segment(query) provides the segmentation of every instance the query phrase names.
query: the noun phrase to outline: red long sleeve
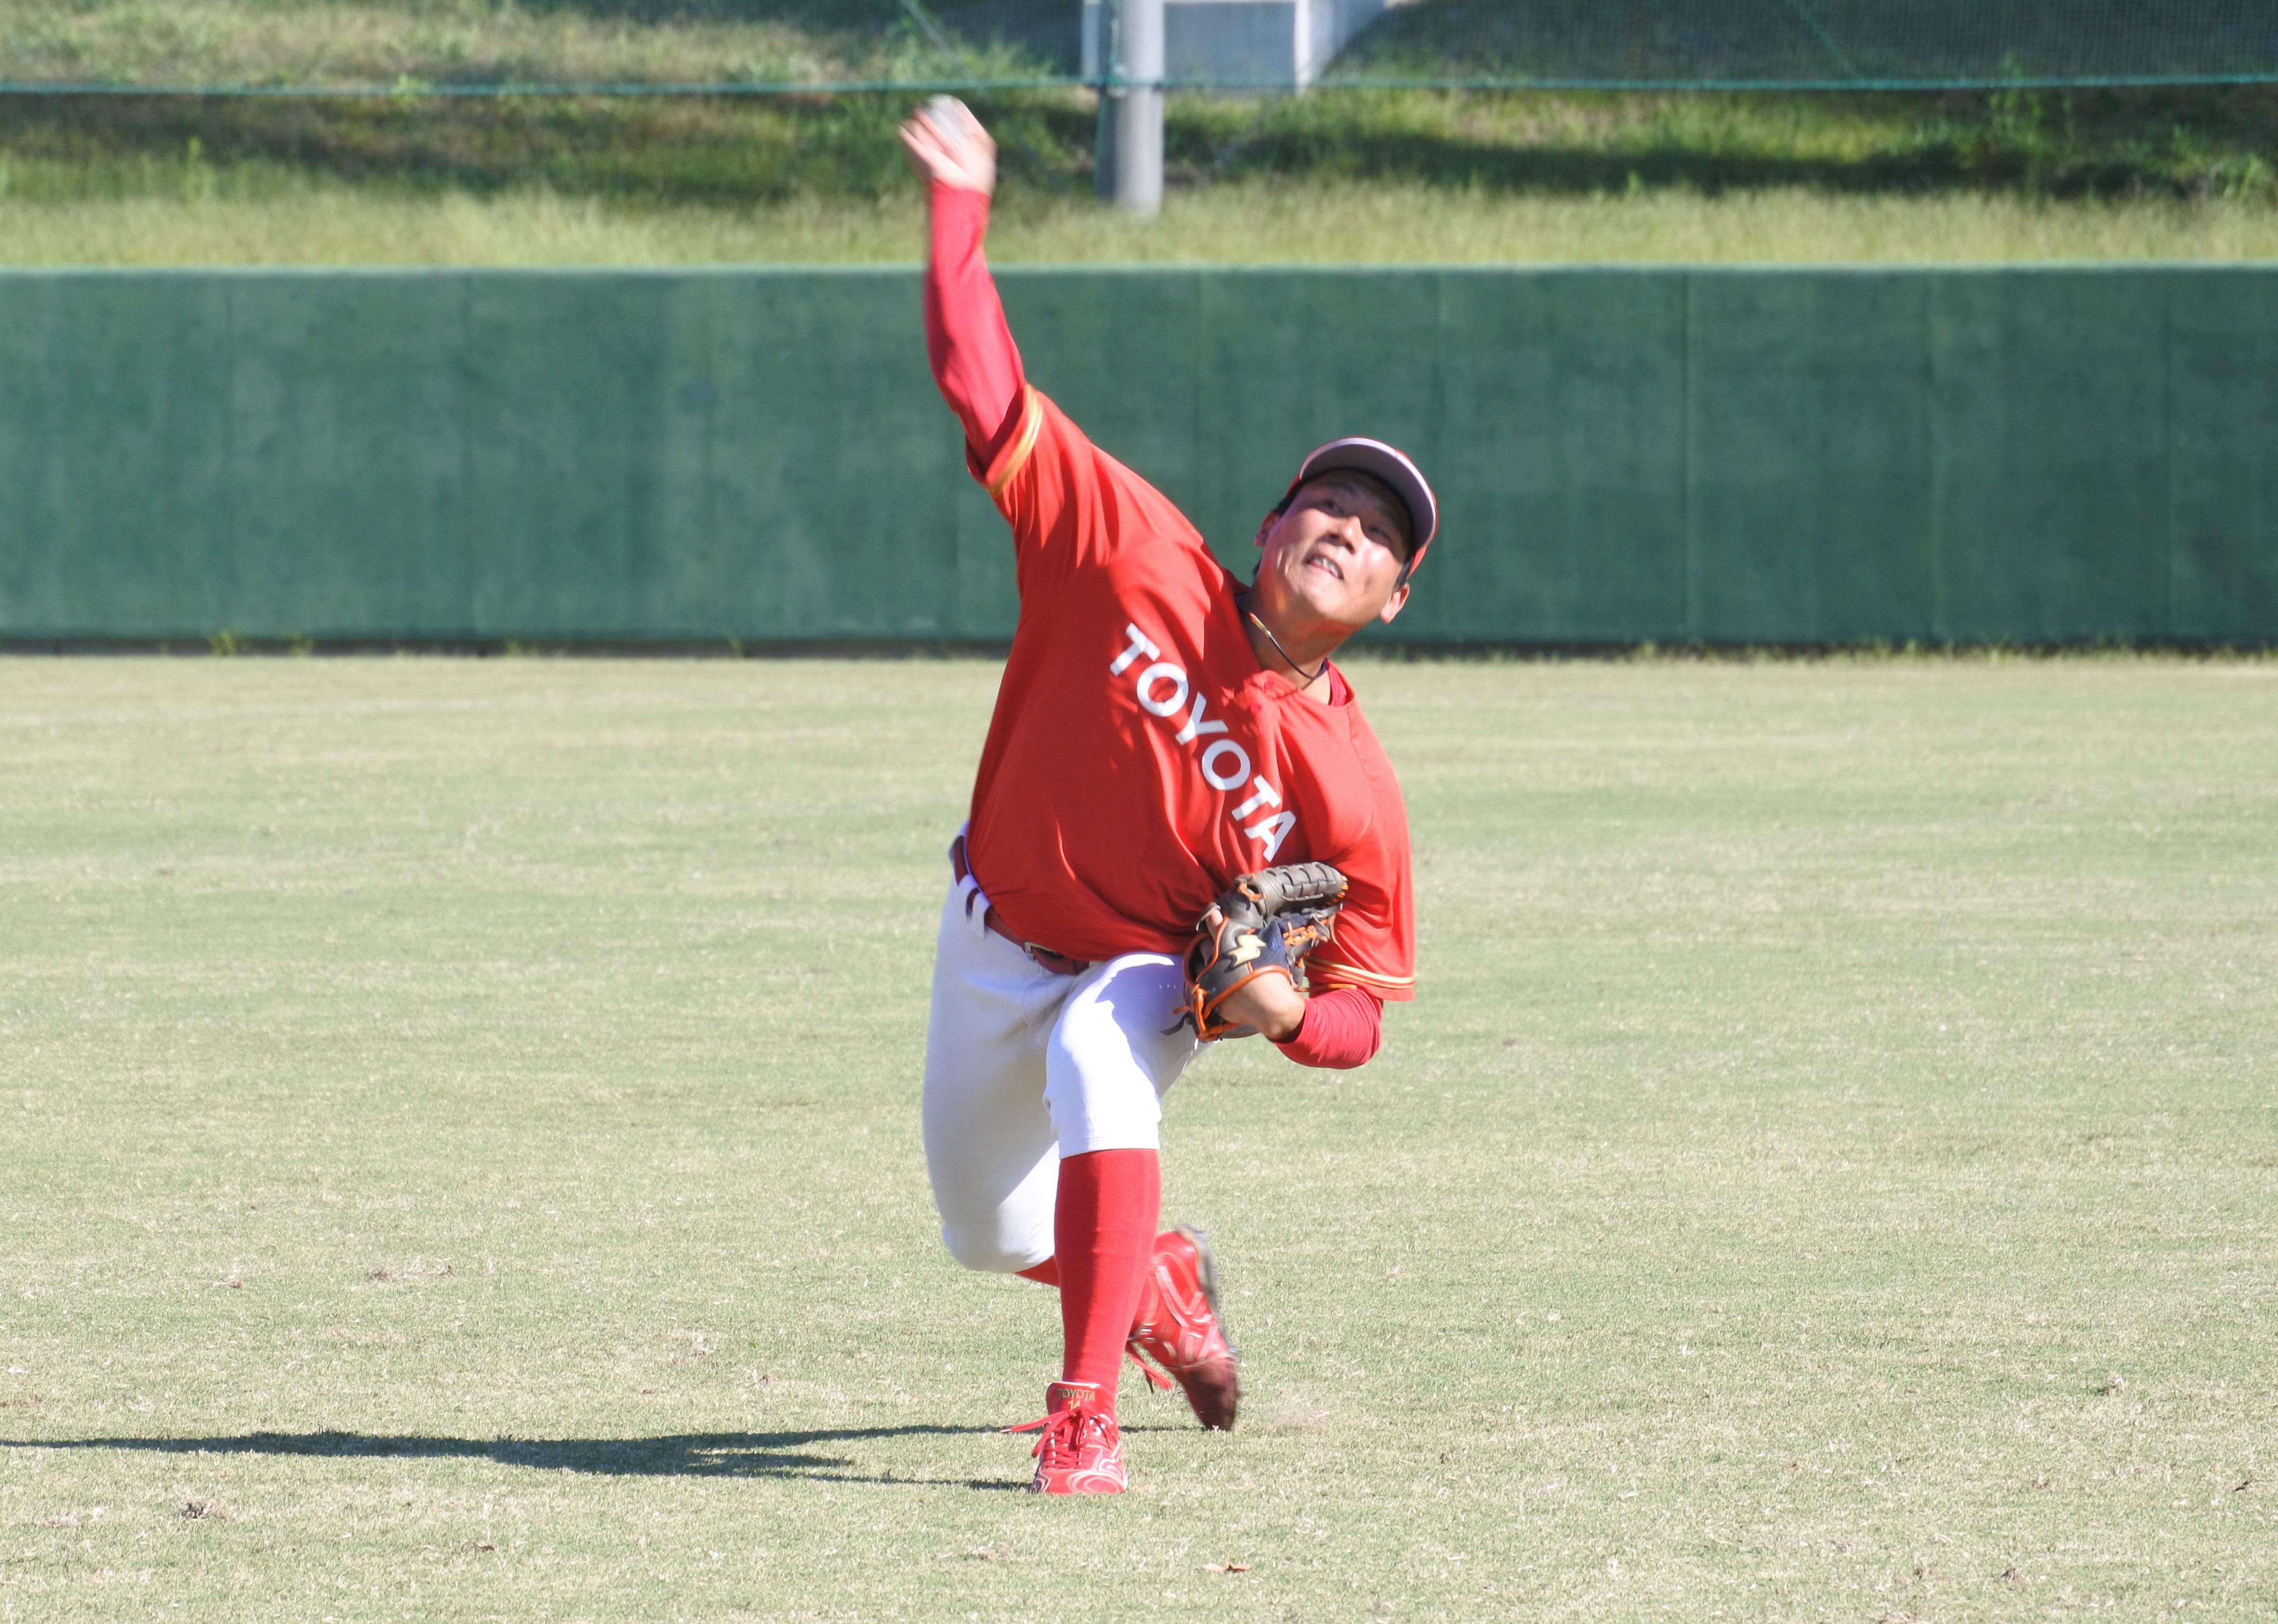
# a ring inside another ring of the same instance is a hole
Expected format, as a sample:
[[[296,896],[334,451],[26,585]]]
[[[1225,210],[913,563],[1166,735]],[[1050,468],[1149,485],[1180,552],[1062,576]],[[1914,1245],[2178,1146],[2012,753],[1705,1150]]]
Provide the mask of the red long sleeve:
[[[1357,987],[1340,987],[1311,997],[1298,1033],[1276,1046],[1292,1060],[1305,1066],[1332,1069],[1354,1069],[1368,1062],[1380,1048],[1382,1003],[1373,995]]]
[[[929,253],[924,287],[924,315],[929,358],[940,393],[960,420],[977,467],[987,468],[1018,423],[1025,387],[1021,362],[986,262],[983,248],[990,201],[983,193],[934,183],[929,186]]]

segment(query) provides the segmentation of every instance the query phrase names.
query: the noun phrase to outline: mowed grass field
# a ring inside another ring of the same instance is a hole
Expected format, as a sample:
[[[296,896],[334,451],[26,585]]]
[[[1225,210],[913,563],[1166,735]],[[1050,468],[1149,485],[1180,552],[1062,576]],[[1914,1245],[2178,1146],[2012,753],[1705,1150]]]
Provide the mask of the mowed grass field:
[[[1135,1491],[1120,1501],[1042,1503],[1022,1494],[1028,1443],[993,1430],[1036,1414],[1057,1333],[1048,1292],[956,1271],[936,1246],[915,1125],[932,917],[998,672],[989,662],[11,660],[0,681],[0,1620],[1829,1618],[2268,1617],[2278,1600],[2278,663],[2117,659],[1372,665],[1354,675],[1405,781],[1417,840],[1424,991],[1362,1072],[1306,1073],[1253,1042],[1210,1052],[1171,1096],[1166,1211],[1213,1231],[1251,1392],[1239,1431],[1214,1436],[1127,1384]]]

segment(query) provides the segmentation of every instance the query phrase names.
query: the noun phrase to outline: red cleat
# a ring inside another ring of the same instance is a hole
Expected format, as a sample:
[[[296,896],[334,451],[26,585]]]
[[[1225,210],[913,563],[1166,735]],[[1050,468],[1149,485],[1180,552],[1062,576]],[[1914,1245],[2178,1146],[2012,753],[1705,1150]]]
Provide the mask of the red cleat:
[[[1056,1382],[1047,1387],[1047,1416],[1006,1431],[1042,1430],[1034,1452],[1038,1462],[1029,1491],[1052,1495],[1121,1493],[1128,1484],[1121,1454],[1120,1430],[1112,1414],[1099,1412],[1097,1388],[1092,1384]]]
[[[1198,1420],[1206,1429],[1229,1430],[1234,1426],[1240,1398],[1236,1355],[1218,1314],[1216,1281],[1205,1235],[1182,1225],[1158,1238],[1151,1262],[1152,1300],[1146,1317],[1133,1331],[1127,1348],[1152,1384],[1166,1389],[1171,1384],[1148,1365],[1150,1359],[1182,1388]]]

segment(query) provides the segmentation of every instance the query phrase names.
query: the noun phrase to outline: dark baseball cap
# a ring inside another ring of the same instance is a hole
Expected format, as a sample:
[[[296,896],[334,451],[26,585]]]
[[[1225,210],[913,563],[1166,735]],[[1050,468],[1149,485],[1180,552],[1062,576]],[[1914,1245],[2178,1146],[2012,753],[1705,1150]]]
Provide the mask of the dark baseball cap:
[[[1436,534],[1438,520],[1436,499],[1424,474],[1410,457],[1387,443],[1365,437],[1346,437],[1319,446],[1304,458],[1284,498],[1285,504],[1308,479],[1330,472],[1348,470],[1368,474],[1391,489],[1403,500],[1410,520],[1411,551],[1402,573],[1403,580],[1414,572]]]

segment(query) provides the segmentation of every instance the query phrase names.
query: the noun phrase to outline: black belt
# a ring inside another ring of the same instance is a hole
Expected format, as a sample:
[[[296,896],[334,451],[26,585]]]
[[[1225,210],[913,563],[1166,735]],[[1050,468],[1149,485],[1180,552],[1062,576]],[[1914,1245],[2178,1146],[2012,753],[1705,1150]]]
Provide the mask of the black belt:
[[[1090,964],[1022,940],[1005,926],[993,904],[985,911],[982,922],[986,929],[1013,944],[1042,969],[1057,975],[1072,976],[1082,974],[1092,967]],[[953,842],[949,852],[956,881],[962,884],[970,875],[965,835],[959,835]]]

